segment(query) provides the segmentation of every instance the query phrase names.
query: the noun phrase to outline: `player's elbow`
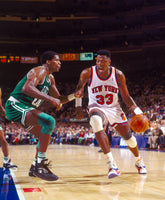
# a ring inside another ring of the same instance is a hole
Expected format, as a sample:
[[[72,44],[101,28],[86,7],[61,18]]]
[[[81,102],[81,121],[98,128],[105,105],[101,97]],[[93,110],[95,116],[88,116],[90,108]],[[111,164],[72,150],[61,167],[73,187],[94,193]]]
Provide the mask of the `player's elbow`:
[[[132,102],[132,98],[129,96],[123,96],[122,98],[124,103],[129,106],[133,104]]]
[[[22,93],[27,94],[28,94],[29,89],[28,88],[25,84],[22,88]]]

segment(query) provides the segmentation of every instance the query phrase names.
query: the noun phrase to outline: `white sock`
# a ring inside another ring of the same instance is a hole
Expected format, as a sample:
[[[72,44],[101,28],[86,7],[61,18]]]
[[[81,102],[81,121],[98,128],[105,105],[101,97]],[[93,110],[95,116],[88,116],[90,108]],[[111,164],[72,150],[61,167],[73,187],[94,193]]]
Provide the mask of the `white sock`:
[[[10,159],[9,155],[8,157],[6,157],[4,155],[4,163],[8,163]]]
[[[108,162],[111,161],[109,162],[114,162],[114,160],[113,156],[111,152],[110,152],[106,154],[105,154]]]
[[[140,155],[137,157],[135,157],[135,160],[137,161],[142,158],[141,157]]]
[[[37,159],[35,157],[32,163],[32,165],[36,166],[34,165],[36,165],[36,161]]]
[[[46,159],[46,152],[38,152],[37,161],[37,163],[42,163],[40,162],[44,159]]]

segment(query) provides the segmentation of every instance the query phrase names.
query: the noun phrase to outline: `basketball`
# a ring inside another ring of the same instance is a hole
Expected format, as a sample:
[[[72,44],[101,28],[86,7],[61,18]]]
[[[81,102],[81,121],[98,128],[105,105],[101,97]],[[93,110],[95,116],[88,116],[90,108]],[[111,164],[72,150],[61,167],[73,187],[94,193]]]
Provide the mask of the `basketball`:
[[[144,115],[141,114],[133,116],[130,122],[130,126],[133,131],[139,133],[141,133],[145,131],[149,128],[149,123],[148,118]]]

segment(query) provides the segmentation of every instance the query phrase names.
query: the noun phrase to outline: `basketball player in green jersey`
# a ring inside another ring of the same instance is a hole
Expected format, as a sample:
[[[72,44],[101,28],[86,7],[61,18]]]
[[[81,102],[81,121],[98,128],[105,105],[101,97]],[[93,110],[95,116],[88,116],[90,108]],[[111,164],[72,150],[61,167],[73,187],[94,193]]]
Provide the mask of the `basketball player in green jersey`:
[[[50,115],[40,111],[38,108],[44,100],[60,110],[61,104],[69,102],[75,98],[73,94],[66,96],[60,96],[58,89],[57,90],[54,77],[52,74],[53,72],[57,72],[61,69],[61,64],[59,56],[56,52],[51,51],[47,51],[42,54],[41,58],[41,62],[42,66],[36,67],[30,70],[27,74],[17,85],[11,94],[5,105],[5,112],[7,119],[11,121],[18,122],[25,128],[37,137],[39,138],[39,142],[37,145],[37,154],[35,162],[33,161],[29,174],[31,176],[36,176],[42,179],[49,181],[54,181],[58,179],[56,175],[52,173],[48,167],[48,159],[46,159],[46,153],[47,149],[50,139],[52,133],[55,127],[55,119]]]
[[[4,157],[3,163],[3,167],[7,169],[15,169],[13,170],[17,169],[17,166],[12,163],[9,154],[8,144],[5,138],[3,130],[1,124],[0,126],[0,144],[2,148],[2,150]],[[2,104],[2,99],[1,101],[2,92],[0,87],[0,112],[2,116],[5,116],[5,110]]]

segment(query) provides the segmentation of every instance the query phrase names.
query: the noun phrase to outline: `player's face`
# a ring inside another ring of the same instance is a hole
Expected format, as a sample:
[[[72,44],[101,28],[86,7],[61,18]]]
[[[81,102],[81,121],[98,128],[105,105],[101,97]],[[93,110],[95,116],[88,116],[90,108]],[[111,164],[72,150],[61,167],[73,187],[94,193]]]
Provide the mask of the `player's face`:
[[[54,72],[58,72],[59,71],[61,67],[61,63],[60,59],[58,55],[55,55],[53,59],[50,61],[49,62],[49,68]]]
[[[111,62],[110,58],[105,55],[97,55],[96,63],[97,67],[97,68],[99,71],[103,71],[109,68],[109,66]]]

